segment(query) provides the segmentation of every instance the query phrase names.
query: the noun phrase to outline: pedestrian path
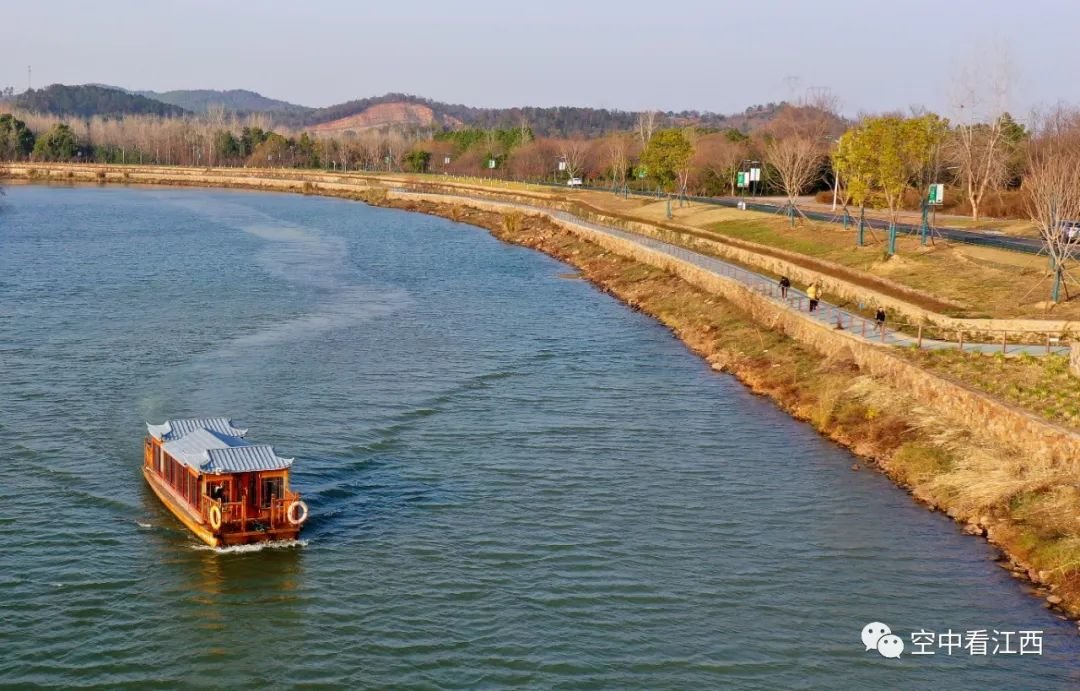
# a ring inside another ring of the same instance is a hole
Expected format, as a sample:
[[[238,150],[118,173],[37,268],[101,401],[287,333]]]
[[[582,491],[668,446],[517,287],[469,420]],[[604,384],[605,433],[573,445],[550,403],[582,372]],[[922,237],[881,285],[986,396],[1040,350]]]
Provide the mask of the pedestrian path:
[[[814,312],[809,312],[809,299],[803,291],[791,287],[784,298],[775,279],[731,263],[653,238],[587,220],[568,212],[512,202],[475,197],[437,193],[443,197],[465,201],[477,201],[533,213],[540,212],[563,221],[630,242],[685,262],[715,274],[735,281],[766,297],[784,305],[832,328],[844,330],[868,341],[896,347],[917,347],[925,349],[962,349],[968,352],[1003,352],[1007,355],[1025,354],[1039,356],[1049,354],[1068,354],[1069,346],[1051,341],[1047,344],[1015,344],[948,341],[910,335],[888,326],[879,326],[876,321],[822,299]],[[432,194],[428,192],[415,193],[409,190],[393,190],[399,194]]]

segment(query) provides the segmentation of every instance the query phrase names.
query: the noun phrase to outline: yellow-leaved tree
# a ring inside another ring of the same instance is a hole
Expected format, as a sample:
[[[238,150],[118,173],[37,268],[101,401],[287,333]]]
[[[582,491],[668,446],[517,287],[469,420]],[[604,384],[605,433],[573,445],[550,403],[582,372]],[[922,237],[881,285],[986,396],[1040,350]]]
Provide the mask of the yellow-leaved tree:
[[[947,123],[933,114],[914,118],[884,116],[868,118],[844,134],[839,140],[834,163],[852,201],[861,208],[878,201],[882,202],[889,212],[889,252],[895,253],[895,224],[902,206],[904,194],[914,184],[920,184],[928,169],[933,167]]]

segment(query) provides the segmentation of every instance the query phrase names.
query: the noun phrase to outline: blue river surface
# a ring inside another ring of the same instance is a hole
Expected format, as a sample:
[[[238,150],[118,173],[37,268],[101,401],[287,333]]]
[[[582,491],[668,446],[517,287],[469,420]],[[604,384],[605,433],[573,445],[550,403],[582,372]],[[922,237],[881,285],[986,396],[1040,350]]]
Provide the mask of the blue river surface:
[[[310,196],[196,189],[9,186],[0,201],[0,686],[175,688],[204,687],[749,689],[1080,688],[1080,643],[1075,625],[1056,616],[994,562],[996,552],[871,471],[851,472],[854,457],[693,355],[661,325],[567,274],[572,269],[540,253],[502,243],[480,229],[438,218]],[[199,546],[145,486],[140,471],[144,422],[211,414],[233,417],[294,462],[293,482],[312,509],[301,545],[221,552]],[[933,656],[913,656],[911,633],[1034,631],[1023,654],[937,647]],[[872,620],[888,624],[907,646],[898,660],[865,649],[859,633]]]

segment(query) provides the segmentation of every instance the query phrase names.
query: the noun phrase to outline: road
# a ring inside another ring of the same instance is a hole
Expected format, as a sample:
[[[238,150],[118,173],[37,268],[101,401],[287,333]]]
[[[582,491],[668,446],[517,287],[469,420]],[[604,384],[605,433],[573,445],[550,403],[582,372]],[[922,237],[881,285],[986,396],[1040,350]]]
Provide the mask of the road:
[[[934,227],[931,232],[931,239],[938,237],[949,241],[996,248],[1030,254],[1042,254],[1042,243],[1038,238],[1008,237],[995,230],[975,230],[941,227]],[[784,205],[733,197],[718,197],[688,196],[689,201],[738,209],[739,204],[745,202],[745,208],[749,210],[775,214],[783,213],[785,209]],[[824,222],[843,224],[843,214],[800,209],[807,219]],[[898,223],[896,225],[897,233],[905,235],[920,235],[921,225],[917,223]],[[886,222],[878,218],[866,220],[867,226],[879,231],[885,228]],[[655,194],[629,192],[631,196],[657,199]],[[611,189],[592,186],[583,186],[572,189],[589,189],[595,191],[606,191]],[[851,216],[849,222],[852,228],[857,227],[857,217]],[[544,184],[565,189],[565,185]]]

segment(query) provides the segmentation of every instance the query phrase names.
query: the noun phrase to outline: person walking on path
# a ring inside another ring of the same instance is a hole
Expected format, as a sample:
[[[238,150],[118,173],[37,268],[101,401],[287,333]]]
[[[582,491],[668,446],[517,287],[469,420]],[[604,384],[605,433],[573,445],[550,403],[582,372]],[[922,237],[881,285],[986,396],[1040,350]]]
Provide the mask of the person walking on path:
[[[786,299],[787,298],[788,290],[791,284],[789,279],[786,275],[779,278],[779,285],[781,293],[781,298]]]
[[[810,284],[810,285],[807,289],[806,294],[809,300],[809,311],[812,313],[816,311],[821,295],[821,290],[816,280]]]
[[[883,307],[879,307],[876,312],[875,319],[879,331],[883,331],[886,319],[886,313]]]

